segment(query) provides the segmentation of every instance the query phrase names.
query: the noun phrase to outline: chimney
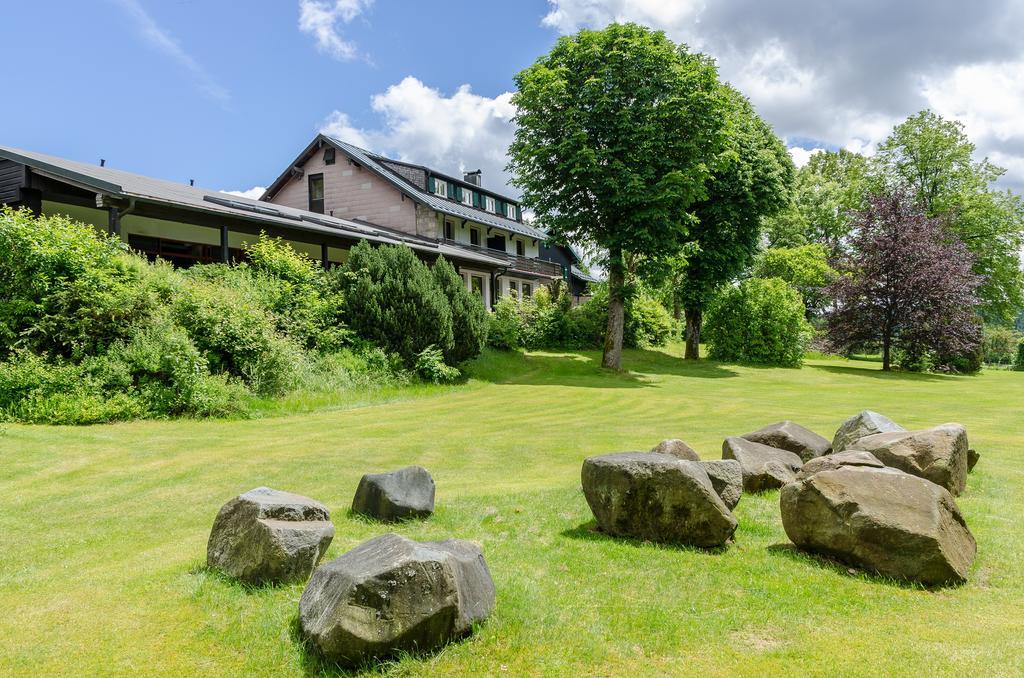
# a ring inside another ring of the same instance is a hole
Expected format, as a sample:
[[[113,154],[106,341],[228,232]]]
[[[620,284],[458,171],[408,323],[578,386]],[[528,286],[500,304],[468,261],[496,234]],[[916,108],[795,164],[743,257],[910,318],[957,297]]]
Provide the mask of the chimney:
[[[105,159],[101,158],[100,161],[100,167],[104,167],[105,165]]]
[[[464,181],[468,183],[472,184],[476,186],[482,186],[481,170],[478,169],[473,171],[467,172],[464,173]]]

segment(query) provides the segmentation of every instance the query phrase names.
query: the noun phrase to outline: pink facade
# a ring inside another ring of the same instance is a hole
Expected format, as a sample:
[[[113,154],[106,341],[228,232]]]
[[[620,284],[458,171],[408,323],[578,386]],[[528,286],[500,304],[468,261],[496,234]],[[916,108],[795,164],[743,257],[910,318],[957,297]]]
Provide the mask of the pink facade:
[[[430,210],[431,219],[417,218],[416,204],[390,183],[369,170],[350,162],[342,153],[337,153],[337,161],[332,165],[324,165],[323,151],[317,151],[303,164],[304,175],[292,178],[271,198],[270,202],[300,209],[308,209],[308,176],[320,173],[324,174],[324,213],[340,218],[362,220],[410,234],[437,239],[437,219]]]

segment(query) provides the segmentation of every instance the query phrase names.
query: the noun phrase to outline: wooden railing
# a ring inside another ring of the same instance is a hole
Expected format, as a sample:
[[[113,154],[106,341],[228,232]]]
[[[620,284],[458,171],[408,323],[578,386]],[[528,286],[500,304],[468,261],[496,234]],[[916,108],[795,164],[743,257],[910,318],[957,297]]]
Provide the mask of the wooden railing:
[[[563,276],[562,266],[557,263],[534,258],[510,254],[503,250],[498,250],[448,239],[444,239],[445,243],[451,245],[493,256],[508,259],[510,272],[512,271],[559,278]]]

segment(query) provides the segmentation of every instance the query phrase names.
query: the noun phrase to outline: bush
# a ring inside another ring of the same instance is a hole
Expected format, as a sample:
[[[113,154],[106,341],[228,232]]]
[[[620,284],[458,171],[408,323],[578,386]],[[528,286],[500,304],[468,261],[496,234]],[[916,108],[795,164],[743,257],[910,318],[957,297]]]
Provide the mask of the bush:
[[[791,366],[799,366],[812,333],[811,327],[804,318],[804,306],[800,293],[779,278],[746,280],[738,286],[727,288],[709,306],[705,320],[704,335],[710,346],[710,357],[717,360]]]
[[[1012,365],[1016,359],[1019,344],[1022,338],[1020,333],[1010,328],[986,326],[983,331],[983,339],[982,346],[984,362],[989,364],[1006,365]]]
[[[478,356],[486,343],[488,327],[488,314],[479,296],[470,293],[454,268],[444,257],[439,257],[432,269],[434,280],[441,294],[449,303],[452,319],[453,343],[452,348],[444,353],[445,359],[450,365],[456,365]]]
[[[458,369],[445,364],[443,352],[436,347],[430,346],[423,350],[417,357],[415,372],[424,380],[437,384],[452,383],[462,375]]]
[[[1024,339],[1017,345],[1017,350],[1016,359],[1014,365],[1016,370],[1024,370]]]
[[[494,306],[492,314],[490,318],[487,336],[489,345],[502,350],[513,350],[523,346],[524,319],[520,312],[520,301],[511,295],[499,299]]]
[[[402,357],[405,364],[412,367],[423,350],[432,345],[447,353],[454,349],[451,307],[436,284],[430,271],[407,246],[383,246],[374,248],[364,241],[351,249],[348,260],[336,278],[345,297],[344,309],[349,325],[360,337]]]

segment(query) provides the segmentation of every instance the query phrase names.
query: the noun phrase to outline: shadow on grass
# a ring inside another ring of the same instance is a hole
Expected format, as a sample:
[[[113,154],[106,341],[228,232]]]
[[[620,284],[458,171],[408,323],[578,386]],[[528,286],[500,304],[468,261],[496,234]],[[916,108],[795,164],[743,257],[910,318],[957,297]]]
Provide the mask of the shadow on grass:
[[[765,547],[769,554],[786,558],[796,562],[815,565],[823,569],[854,579],[861,579],[870,582],[908,590],[936,590],[950,588],[956,588],[956,586],[927,586],[921,583],[884,576],[842,562],[831,557],[805,551],[790,543],[779,543]]]
[[[806,367],[835,374],[859,376],[883,380],[896,381],[938,381],[966,375],[952,375],[928,373],[895,371],[885,372],[879,369],[856,366],[822,365],[808,364]]]
[[[727,553],[728,545],[712,548],[706,548],[678,543],[661,543],[637,538],[613,536],[603,532],[598,528],[595,521],[592,520],[581,524],[576,527],[565,530],[559,533],[563,536],[587,542],[601,542],[618,544],[647,549],[654,548],[696,553],[707,555],[721,555]]]
[[[362,513],[357,512],[350,508],[345,513],[348,519],[366,526],[377,528],[387,531],[398,529],[404,526],[413,525],[424,523],[429,520],[433,516],[411,517],[403,518],[389,521],[375,518]]]
[[[203,577],[222,585],[242,592],[246,594],[251,595],[277,590],[291,586],[294,582],[283,583],[277,582],[250,583],[231,576],[218,569],[205,564],[199,564],[188,570],[189,575]]]

